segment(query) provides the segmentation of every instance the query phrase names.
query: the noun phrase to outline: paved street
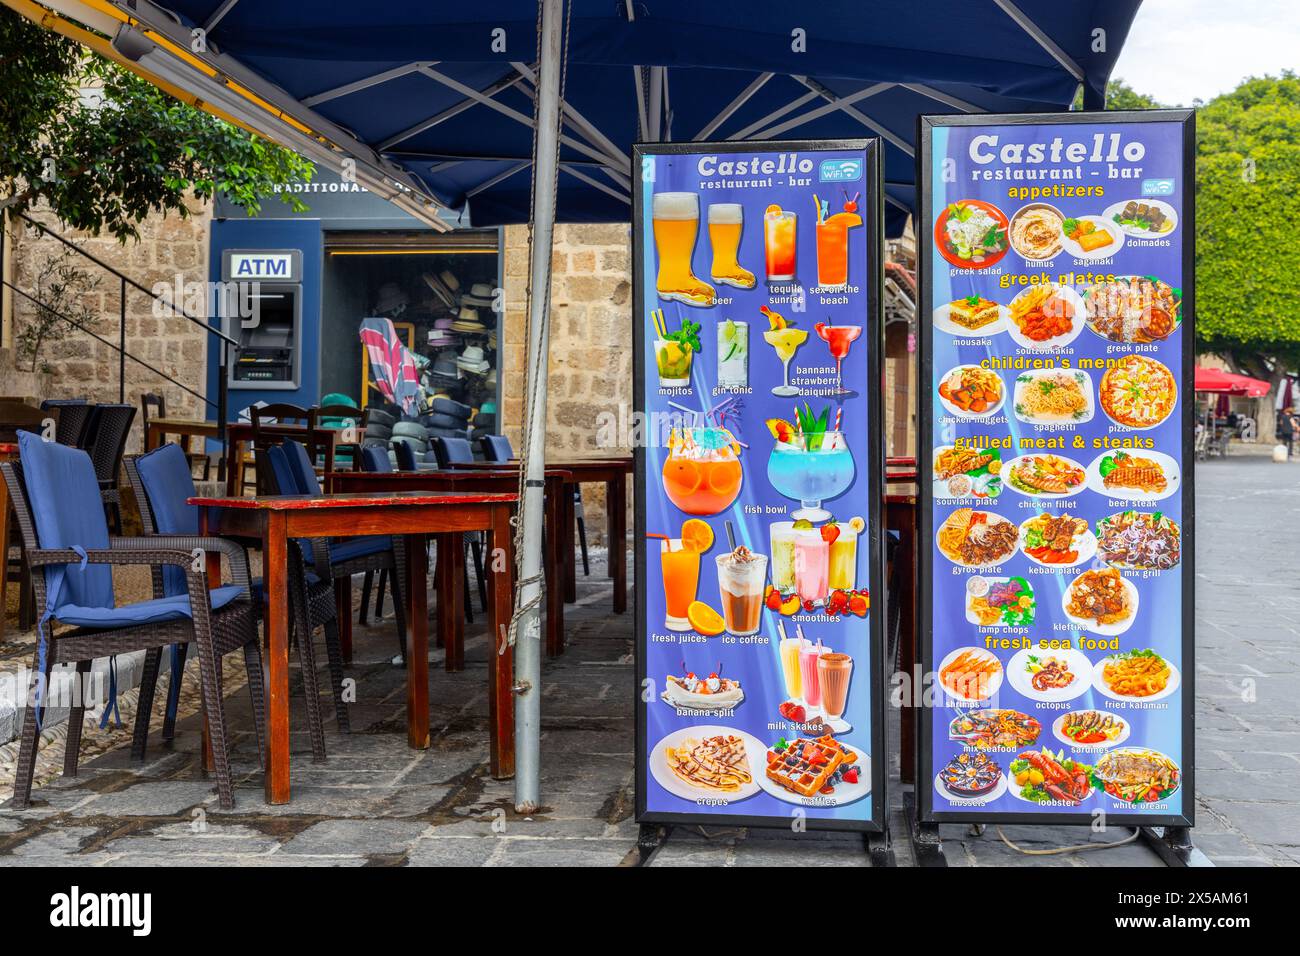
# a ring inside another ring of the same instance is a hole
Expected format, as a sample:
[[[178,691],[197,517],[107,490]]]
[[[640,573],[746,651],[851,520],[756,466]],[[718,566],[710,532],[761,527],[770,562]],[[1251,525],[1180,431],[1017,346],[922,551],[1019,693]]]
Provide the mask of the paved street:
[[[391,623],[357,631],[358,695],[350,737],[328,732],[329,762],[311,763],[298,696],[294,714],[294,801],[284,808],[264,806],[245,694],[234,694],[228,703],[237,732],[237,806],[232,813],[217,810],[214,789],[196,771],[197,721],[185,720],[173,748],[154,741],[147,765],[134,769],[123,746],[86,763],[79,778],[44,784],[29,812],[0,811],[0,864],[166,865],[182,852],[189,862],[219,865],[615,865],[628,860],[637,834],[632,821],[632,618],[610,615],[608,578],[594,561],[591,578],[579,577],[579,603],[567,610],[571,649],[545,668],[543,810],[526,820],[512,813],[512,784],[490,780],[487,771],[486,642],[480,615],[468,641],[466,670],[447,675],[436,652],[432,678],[433,746],[423,753],[405,747],[403,674],[386,662],[392,648]],[[1294,530],[1300,522],[1300,465],[1277,465],[1256,457],[1204,463],[1198,471],[1197,843],[1222,865],[1294,865],[1300,859],[1300,583]],[[721,828],[676,830],[653,865],[867,865],[860,840],[845,836],[749,831]],[[962,826],[942,828],[951,864],[1063,866],[1160,865],[1141,843],[1095,852],[1027,857],[1004,845],[995,827],[973,836]],[[1031,850],[1121,839],[1127,831],[1090,834],[1075,828],[1005,828],[1006,838]],[[891,815],[900,864],[911,859],[898,800]]]

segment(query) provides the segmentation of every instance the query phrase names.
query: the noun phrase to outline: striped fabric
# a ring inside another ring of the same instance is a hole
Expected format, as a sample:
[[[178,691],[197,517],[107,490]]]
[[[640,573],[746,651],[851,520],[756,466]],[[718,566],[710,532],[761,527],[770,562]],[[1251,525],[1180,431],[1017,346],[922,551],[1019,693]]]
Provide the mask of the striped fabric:
[[[359,337],[367,350],[371,373],[376,387],[387,400],[400,407],[407,414],[417,414],[418,400],[421,392],[415,356],[402,343],[391,320],[386,318],[364,318],[360,326]]]

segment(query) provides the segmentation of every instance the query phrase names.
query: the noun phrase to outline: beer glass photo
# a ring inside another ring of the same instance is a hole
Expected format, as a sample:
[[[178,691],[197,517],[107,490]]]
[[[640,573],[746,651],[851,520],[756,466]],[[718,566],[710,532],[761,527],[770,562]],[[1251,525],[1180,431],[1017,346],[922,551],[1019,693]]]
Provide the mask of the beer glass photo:
[[[659,260],[656,287],[659,298],[678,301],[690,306],[708,307],[713,305],[716,297],[714,288],[701,280],[693,273],[691,261],[699,228],[699,198],[695,193],[679,192],[655,193],[652,202],[653,234]]]
[[[714,282],[744,289],[753,289],[756,283],[754,274],[739,264],[738,257],[743,225],[743,206],[737,203],[709,204],[708,211],[708,228],[713,257],[710,275]]]

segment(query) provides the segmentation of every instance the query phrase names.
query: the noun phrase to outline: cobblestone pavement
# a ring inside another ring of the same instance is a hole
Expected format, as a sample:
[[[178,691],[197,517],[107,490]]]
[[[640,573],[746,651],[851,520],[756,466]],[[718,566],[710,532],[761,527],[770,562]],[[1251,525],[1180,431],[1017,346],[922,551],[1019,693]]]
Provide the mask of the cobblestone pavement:
[[[80,777],[39,786],[30,811],[0,810],[0,865],[168,865],[180,854],[190,863],[217,865],[615,865],[629,861],[636,834],[633,812],[632,622],[610,613],[608,580],[594,561],[590,578],[579,577],[579,601],[566,610],[570,649],[544,668],[542,810],[526,819],[514,814],[512,782],[491,780],[487,770],[486,641],[481,614],[467,633],[465,670],[448,675],[436,650],[431,679],[433,746],[420,753],[405,745],[403,672],[391,665],[392,622],[356,630],[354,732],[344,737],[327,728],[328,762],[312,763],[295,678],[292,804],[265,806],[245,693],[227,701],[235,735],[236,809],[219,811],[213,785],[198,773],[198,722],[183,720],[173,746],[153,741],[147,764],[133,767],[125,746],[84,762]],[[1292,531],[1300,520],[1300,465],[1275,465],[1263,459],[1234,458],[1205,464],[1198,471],[1197,843],[1220,865],[1286,865],[1300,862],[1300,675],[1300,559]],[[853,836],[717,829],[676,829],[652,865],[868,865],[861,841]],[[1026,857],[1005,846],[994,827],[975,836],[962,826],[941,829],[952,865],[1114,866],[1160,864],[1141,843],[1085,854]],[[1089,834],[1078,829],[1010,827],[1005,837],[1028,849],[1116,839],[1123,833]],[[912,860],[898,799],[890,815],[900,865]]]

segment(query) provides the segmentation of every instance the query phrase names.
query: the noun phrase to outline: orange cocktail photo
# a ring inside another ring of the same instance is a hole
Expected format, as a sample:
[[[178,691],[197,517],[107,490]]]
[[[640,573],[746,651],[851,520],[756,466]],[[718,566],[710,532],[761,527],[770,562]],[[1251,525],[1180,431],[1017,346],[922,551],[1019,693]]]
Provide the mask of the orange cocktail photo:
[[[700,567],[700,551],[685,546],[681,538],[661,540],[661,566],[665,597],[665,627],[669,630],[681,632],[694,629],[688,620],[688,610],[697,593]]]
[[[764,212],[764,237],[766,276],[768,282],[794,280],[796,260],[796,240],[797,218],[795,213],[783,210],[777,205],[770,205]]]
[[[844,201],[844,211],[828,216],[828,204],[814,197],[818,215],[815,228],[817,259],[818,286],[827,291],[839,291],[848,286],[848,261],[849,229],[863,225],[864,220],[857,212],[856,200]]]
[[[662,475],[665,494],[674,505],[686,514],[700,516],[715,515],[726,509],[737,499],[742,483],[742,470],[734,437],[727,429],[718,427],[686,427],[672,430],[669,440],[669,454],[665,461]]]

